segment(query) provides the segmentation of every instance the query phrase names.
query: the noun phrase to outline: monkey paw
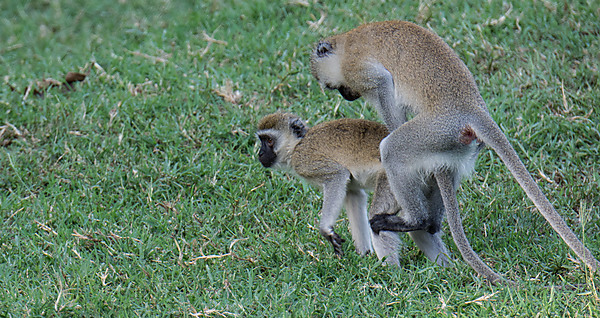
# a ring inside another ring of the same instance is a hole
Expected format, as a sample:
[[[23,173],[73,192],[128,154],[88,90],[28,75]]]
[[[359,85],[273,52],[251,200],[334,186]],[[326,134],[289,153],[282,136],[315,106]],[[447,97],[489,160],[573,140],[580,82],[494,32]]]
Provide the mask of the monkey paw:
[[[340,237],[337,233],[333,232],[331,234],[327,236],[328,239],[332,245],[334,249],[334,253],[339,257],[343,256],[342,245],[345,241],[345,240]]]

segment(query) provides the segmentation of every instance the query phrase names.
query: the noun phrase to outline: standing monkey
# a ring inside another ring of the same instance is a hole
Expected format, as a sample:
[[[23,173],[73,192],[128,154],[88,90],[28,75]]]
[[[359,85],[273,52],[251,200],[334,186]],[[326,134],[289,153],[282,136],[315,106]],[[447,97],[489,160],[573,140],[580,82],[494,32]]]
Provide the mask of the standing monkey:
[[[257,135],[261,144],[258,159],[265,168],[290,169],[296,174],[310,183],[319,186],[323,192],[323,202],[319,228],[321,233],[332,245],[337,256],[342,256],[342,239],[333,229],[343,206],[345,206],[356,251],[362,255],[375,250],[379,259],[385,259],[387,264],[399,265],[398,256],[399,239],[397,233],[384,231],[377,235],[372,232],[367,213],[367,196],[364,189],[382,188],[376,190],[371,205],[370,214],[397,211],[397,205],[385,179],[385,173],[380,163],[379,143],[389,133],[384,125],[371,121],[355,119],[341,119],[322,123],[308,129],[299,117],[288,113],[277,113],[266,116],[259,121]],[[440,257],[440,264],[449,261]]]
[[[456,198],[456,189],[462,177],[473,169],[479,145],[482,141],[494,149],[540,212],[566,243],[592,271],[600,269],[600,263],[573,233],[536,184],[504,134],[489,114],[471,73],[452,49],[437,35],[412,23],[400,21],[368,23],[342,34],[332,36],[319,41],[311,57],[311,72],[321,85],[330,89],[337,89],[344,98],[351,101],[363,96],[374,106],[391,132],[380,144],[381,159],[393,193],[401,208],[399,215],[378,215],[371,219],[372,229],[376,232],[383,230],[402,231],[425,230],[429,235],[422,238],[434,248],[428,253],[444,253],[435,249],[442,245],[439,234],[442,210],[430,209],[442,201],[447,213],[449,228],[465,261],[481,275],[493,282],[501,281],[502,277],[489,268],[472,249],[464,236]],[[440,192],[439,196],[426,197],[427,192]],[[415,116],[407,122],[407,113],[411,113]],[[422,182],[433,177],[437,182]]]

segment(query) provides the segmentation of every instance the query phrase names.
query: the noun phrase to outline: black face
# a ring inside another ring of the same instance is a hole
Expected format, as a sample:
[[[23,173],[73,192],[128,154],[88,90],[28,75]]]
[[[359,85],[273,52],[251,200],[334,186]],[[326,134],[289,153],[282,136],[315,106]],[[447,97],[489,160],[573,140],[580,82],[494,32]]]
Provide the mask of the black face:
[[[339,93],[341,94],[343,98],[349,101],[353,101],[361,97],[361,96],[359,93],[355,92],[344,86],[340,86],[338,89]]]
[[[261,147],[258,154],[259,160],[264,167],[267,168],[271,167],[276,161],[277,156],[274,151],[274,147],[275,143],[274,139],[270,136],[266,135],[260,135],[259,138],[261,142]]]

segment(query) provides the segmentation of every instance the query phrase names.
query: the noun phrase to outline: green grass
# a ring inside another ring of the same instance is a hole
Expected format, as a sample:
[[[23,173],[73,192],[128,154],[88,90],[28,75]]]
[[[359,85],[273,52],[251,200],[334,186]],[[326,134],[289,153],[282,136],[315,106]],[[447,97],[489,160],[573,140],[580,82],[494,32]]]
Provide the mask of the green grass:
[[[322,93],[308,70],[310,48],[318,39],[372,21],[404,19],[428,26],[455,48],[474,75],[491,112],[553,204],[596,257],[600,257],[600,83],[600,3],[596,1],[439,1],[409,2],[356,1],[351,4],[305,1],[96,1],[47,0],[29,2],[6,0],[0,2],[0,213],[0,316],[207,316],[211,317],[286,316],[339,317],[362,316],[543,316],[600,317],[599,274],[589,274],[538,213],[492,150],[483,150],[472,178],[463,182],[458,194],[466,232],[475,250],[497,271],[522,283],[521,289],[487,285],[462,261],[448,270],[431,265],[408,239],[402,249],[402,269],[383,267],[374,256],[362,258],[354,254],[345,220],[338,222],[339,233],[347,239],[344,260],[337,259],[316,228],[321,199],[318,191],[281,172],[265,171],[256,160],[255,125],[262,116],[277,110],[294,111],[312,124],[340,117],[378,118],[374,110],[362,100],[349,103],[333,92]],[[45,77],[62,80],[68,71],[90,73],[72,92],[51,87],[40,97],[23,93]],[[458,256],[449,236],[445,237],[451,249]],[[323,18],[317,29],[308,24]]]

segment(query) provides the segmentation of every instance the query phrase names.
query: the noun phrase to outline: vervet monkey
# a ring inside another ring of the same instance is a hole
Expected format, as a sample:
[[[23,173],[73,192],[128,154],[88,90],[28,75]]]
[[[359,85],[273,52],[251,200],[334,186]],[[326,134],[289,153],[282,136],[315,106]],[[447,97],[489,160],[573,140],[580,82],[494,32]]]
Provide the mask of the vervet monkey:
[[[321,123],[309,129],[299,117],[288,113],[277,113],[266,116],[259,121],[257,135],[261,144],[258,158],[262,165],[267,168],[290,169],[296,174],[310,183],[319,186],[323,192],[323,202],[319,228],[320,232],[332,245],[336,255],[341,256],[343,239],[333,230],[343,206],[345,206],[356,251],[362,255],[375,250],[379,259],[384,259],[387,264],[399,265],[398,254],[399,241],[398,233],[382,231],[378,236],[372,233],[367,212],[367,197],[365,190],[374,188],[376,183],[385,188],[374,195],[371,206],[371,214],[397,211],[397,205],[385,179],[385,173],[380,163],[379,143],[389,133],[384,125],[371,121],[355,119],[342,119]]]
[[[401,208],[399,215],[377,215],[371,219],[372,229],[376,232],[383,230],[407,231],[424,230],[431,234],[430,240],[434,249],[443,245],[435,235],[439,230],[442,210],[432,210],[429,206],[438,206],[441,200],[446,210],[450,230],[465,261],[481,275],[493,282],[499,281],[503,278],[490,269],[471,248],[467,241],[455,236],[463,233],[456,196],[456,189],[462,177],[473,169],[478,146],[482,142],[493,148],[543,216],[574,252],[593,271],[600,269],[600,263],[573,233],[536,184],[502,131],[490,116],[472,75],[456,53],[437,35],[413,23],[400,21],[388,21],[366,24],[342,34],[332,36],[319,41],[311,57],[311,71],[322,87],[337,89],[344,98],[351,101],[362,96],[374,106],[391,132],[380,144],[381,159],[393,193]],[[423,193],[432,191],[442,194],[428,199]],[[432,176],[438,184],[422,182]],[[407,113],[411,113],[414,117],[407,121]],[[433,250],[428,253],[443,253]]]

